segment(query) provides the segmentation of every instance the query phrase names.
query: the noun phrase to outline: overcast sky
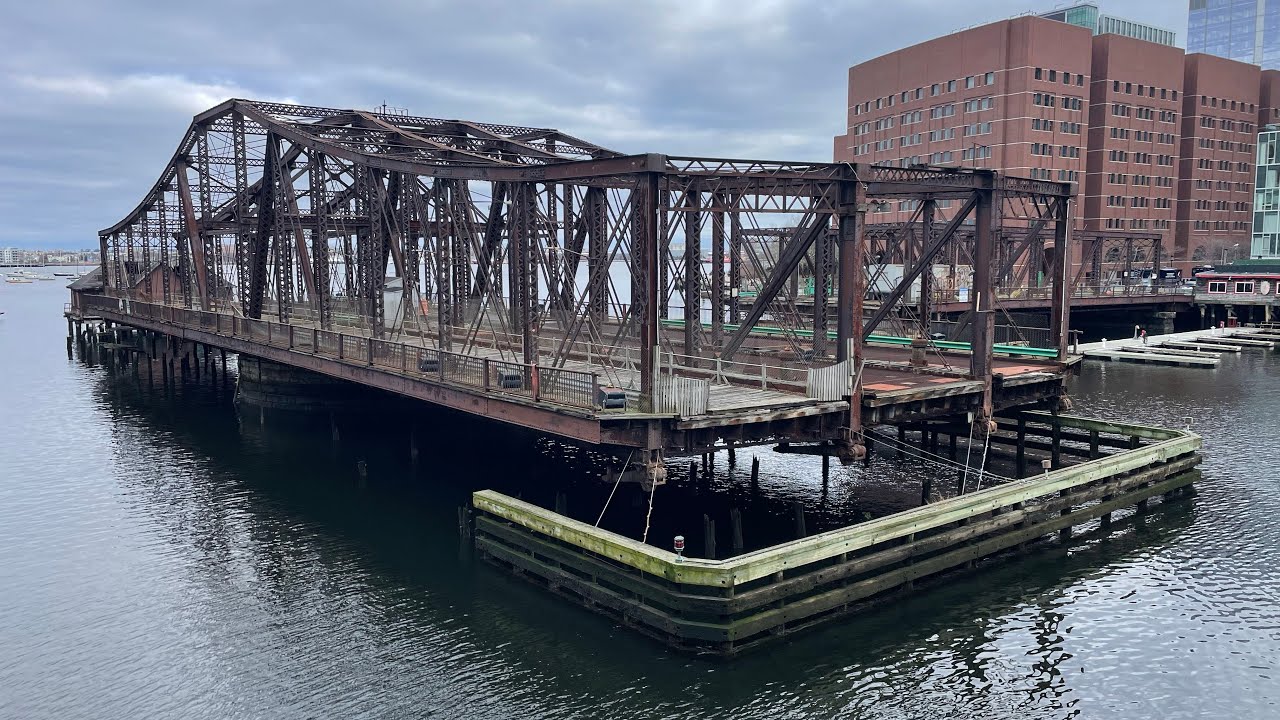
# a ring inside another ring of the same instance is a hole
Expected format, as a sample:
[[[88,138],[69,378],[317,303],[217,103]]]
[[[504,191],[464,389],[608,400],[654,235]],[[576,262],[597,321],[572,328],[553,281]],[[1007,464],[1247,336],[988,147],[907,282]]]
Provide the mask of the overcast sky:
[[[358,3],[241,1],[165,2],[26,0],[7,4],[0,30],[0,247],[96,247],[96,231],[117,221],[135,205],[166,163],[194,114],[231,97],[280,100],[343,108],[372,108],[384,102],[420,115],[556,128],[620,151],[830,161],[833,135],[843,132],[846,72],[851,64],[968,26],[1056,6],[1027,0],[676,0],[558,1],[424,0]],[[1173,29],[1185,43],[1185,0],[1101,0],[1102,11]]]

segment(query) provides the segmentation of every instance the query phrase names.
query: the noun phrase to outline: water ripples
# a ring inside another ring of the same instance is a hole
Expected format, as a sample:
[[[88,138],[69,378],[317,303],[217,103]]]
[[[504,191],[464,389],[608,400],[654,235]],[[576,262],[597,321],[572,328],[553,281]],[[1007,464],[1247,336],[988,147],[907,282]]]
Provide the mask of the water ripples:
[[[168,395],[132,378],[67,360],[62,353],[61,288],[7,294],[0,343],[0,587],[0,716],[31,718],[553,717],[557,718],[744,717],[1268,718],[1280,716],[1280,523],[1280,445],[1270,441],[1280,430],[1280,360],[1254,351],[1227,360],[1215,371],[1087,365],[1074,393],[1080,413],[1168,425],[1189,417],[1206,439],[1204,478],[1194,499],[1161,508],[1102,539],[1088,539],[973,574],[725,664],[678,656],[606,621],[475,563],[456,539],[454,510],[471,486],[536,487],[558,460],[554,446],[492,454],[488,427],[456,427],[453,418],[421,418],[444,441],[426,450],[418,477],[410,477],[402,441],[375,420],[345,435],[340,451],[314,440],[328,432],[263,426],[237,417],[227,386],[191,385]],[[927,466],[882,455],[869,468],[834,468],[823,496],[816,458],[766,455],[760,485],[773,502],[758,510],[785,521],[791,499],[807,502],[812,530],[887,511],[918,496],[918,484],[902,481]],[[744,452],[734,473],[719,472],[710,488],[671,497],[690,502],[702,491],[750,505],[743,488],[751,457]],[[609,511],[622,525],[641,510],[622,492]],[[581,515],[596,514],[606,491],[582,493]],[[357,459],[370,465],[367,488],[354,476]],[[662,532],[685,521],[673,513]]]

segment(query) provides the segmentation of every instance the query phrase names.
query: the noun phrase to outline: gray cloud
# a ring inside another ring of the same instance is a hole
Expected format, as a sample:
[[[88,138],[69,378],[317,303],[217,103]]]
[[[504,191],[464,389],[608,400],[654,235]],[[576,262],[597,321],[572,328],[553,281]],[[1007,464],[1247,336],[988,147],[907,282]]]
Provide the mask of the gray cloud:
[[[8,7],[0,33],[0,198],[0,245],[96,247],[96,232],[131,209],[168,159],[193,114],[230,97],[268,98],[335,107],[373,107],[383,102],[423,115],[554,127],[622,151],[829,160],[832,136],[843,131],[847,68],[856,62],[974,24],[1048,8],[1049,4],[1017,1],[867,0],[701,0],[501,2],[497,0],[376,2],[344,4],[322,2],[96,3],[45,0]],[[1177,0],[1112,0],[1103,11],[1168,27],[1185,36],[1186,4]]]

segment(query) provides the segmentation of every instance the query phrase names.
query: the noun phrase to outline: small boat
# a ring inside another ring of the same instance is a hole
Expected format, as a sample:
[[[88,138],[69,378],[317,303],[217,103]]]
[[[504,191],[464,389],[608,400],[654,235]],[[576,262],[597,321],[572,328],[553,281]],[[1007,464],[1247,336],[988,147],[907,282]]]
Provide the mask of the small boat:
[[[78,273],[68,272],[54,272],[53,275],[57,277],[78,277]]]
[[[5,278],[6,283],[23,284],[28,284],[33,282],[32,279],[24,276],[14,275],[10,275]]]

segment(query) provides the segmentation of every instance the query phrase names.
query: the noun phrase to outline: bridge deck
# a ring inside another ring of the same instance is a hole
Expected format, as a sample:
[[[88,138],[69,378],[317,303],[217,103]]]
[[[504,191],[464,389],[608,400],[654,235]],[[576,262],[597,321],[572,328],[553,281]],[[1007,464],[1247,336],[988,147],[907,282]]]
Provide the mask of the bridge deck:
[[[306,321],[284,324],[177,307],[94,297],[91,311],[105,320],[309,370],[483,416],[590,443],[639,447],[652,446],[655,431],[669,451],[690,451],[727,441],[744,444],[777,440],[814,441],[835,439],[847,422],[848,402],[806,397],[806,366],[784,364],[775,339],[765,338],[743,352],[752,360],[728,363],[670,355],[664,370],[708,381],[706,405],[701,412],[650,411],[639,406],[640,373],[625,352],[606,363],[588,354],[571,355],[559,369],[521,364],[497,347],[472,346],[466,355],[439,350],[417,337],[402,342],[373,338],[365,330],[344,327],[341,332],[325,331]],[[908,366],[909,348],[867,345],[863,373],[862,414],[867,422],[909,421],[966,411],[979,403],[984,383],[967,377],[968,355],[955,351],[930,351],[928,368],[916,371]],[[1059,395],[1065,366],[1055,361],[1021,358],[997,358],[994,369],[998,408]],[[626,391],[626,408],[606,409],[599,404],[598,387],[615,386]]]

